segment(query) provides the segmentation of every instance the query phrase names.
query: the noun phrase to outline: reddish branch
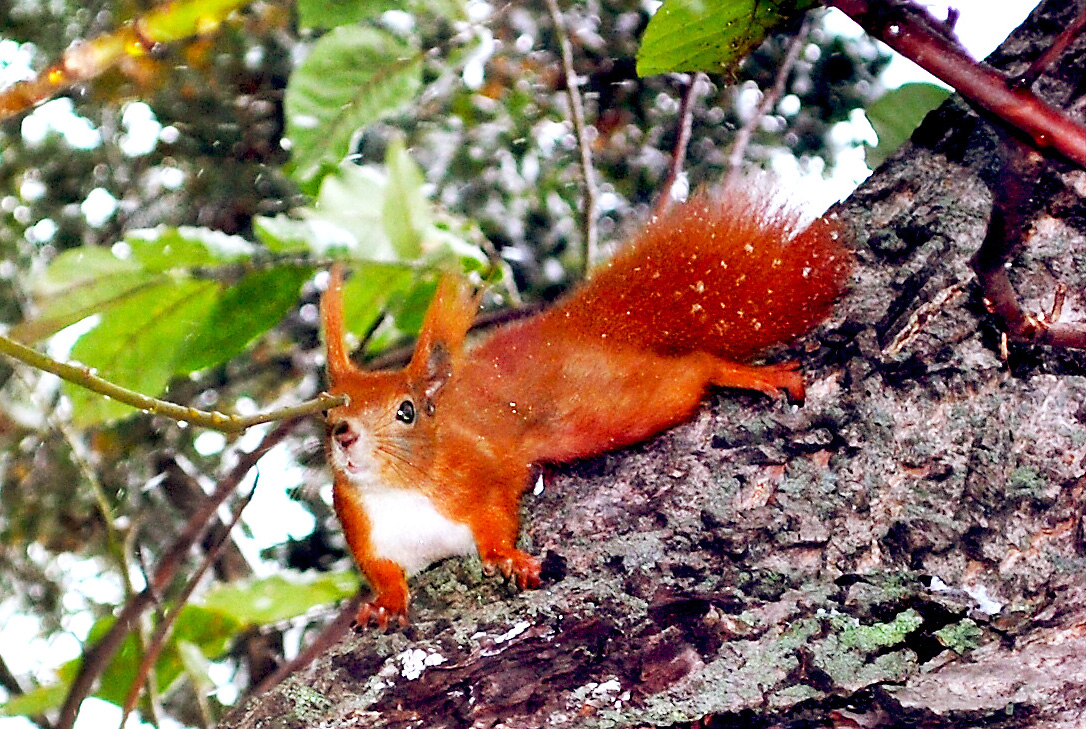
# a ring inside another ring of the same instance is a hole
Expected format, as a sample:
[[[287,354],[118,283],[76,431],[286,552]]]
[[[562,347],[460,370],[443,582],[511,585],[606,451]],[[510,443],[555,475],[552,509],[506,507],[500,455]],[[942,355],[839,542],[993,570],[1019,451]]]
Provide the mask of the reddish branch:
[[[1086,167],[1086,128],[1047,104],[1028,89],[1015,87],[1006,76],[971,59],[958,44],[947,37],[945,25],[935,20],[923,10],[909,2],[886,2],[882,0],[828,0],[828,4],[842,10],[872,35],[951,86],[970,102],[995,115],[1026,135],[1034,147],[1043,152],[1054,150],[1081,167]]]
[[[828,0],[830,4],[844,11],[870,33],[952,86],[988,120],[1002,140],[1006,158],[996,183],[990,186],[993,196],[993,209],[984,241],[972,260],[989,311],[1001,319],[1007,338],[1039,344],[1086,349],[1086,326],[1059,321],[1064,295],[1063,284],[1057,284],[1051,311],[1035,316],[1025,311],[1010,280],[1007,264],[1027,239],[1029,233],[1028,204],[1036,190],[1041,171],[1042,155],[1054,150],[1081,167],[1086,167],[1086,128],[1039,99],[1029,88],[1086,28],[1086,13],[1081,13],[1056,40],[1021,76],[1010,78],[970,59],[955,39],[949,21],[941,24],[913,3],[878,0]]]
[[[983,290],[986,309],[1001,319],[1008,338],[1039,344],[1065,347],[1086,348],[1086,326],[1059,321],[1065,292],[1062,284],[1057,285],[1051,310],[1038,316],[1031,315],[1023,309],[1009,277],[1008,262],[1024,243],[1029,232],[1028,203],[1035,195],[1042,162],[1038,155],[1016,138],[1003,134],[1007,159],[996,183],[992,185],[993,205],[986,237],[971,262]]]
[[[252,451],[243,455],[233,469],[221,479],[217,487],[197,511],[190,517],[182,531],[160,560],[146,588],[128,600],[108,632],[84,653],[79,672],[70,687],[54,729],[72,729],[81,703],[91,692],[98,678],[108,665],[145,610],[157,602],[159,595],[172,581],[192,547],[201,537],[221,503],[233,493],[240,482],[266,452],[285,438],[301,420],[293,419],[279,422]]]

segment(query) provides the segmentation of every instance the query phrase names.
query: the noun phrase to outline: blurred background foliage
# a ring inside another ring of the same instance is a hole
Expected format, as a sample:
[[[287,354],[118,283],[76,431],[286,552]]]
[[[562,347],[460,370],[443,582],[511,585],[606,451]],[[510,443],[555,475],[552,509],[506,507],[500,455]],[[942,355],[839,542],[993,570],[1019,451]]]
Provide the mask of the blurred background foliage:
[[[253,309],[262,318],[207,362],[161,341],[141,357],[168,350],[176,366],[163,374],[167,399],[200,407],[247,412],[312,396],[322,383],[314,272],[340,254],[376,260],[353,279],[354,330],[375,332],[373,349],[392,343],[417,323],[433,282],[424,273],[450,256],[468,268],[497,270],[506,291],[528,300],[549,300],[578,276],[582,176],[554,28],[543,3],[360,2],[326,13],[325,4],[261,1],[246,6],[212,33],[152,49],[0,127],[0,328],[17,331],[51,311],[46,289],[63,300],[71,279],[48,278],[59,260],[94,282],[92,307],[67,316],[124,351],[130,346],[92,315],[114,273],[85,252],[94,247],[139,266],[142,286],[176,284],[182,247],[190,246],[185,280],[211,282],[204,328],[174,335],[192,344]],[[264,431],[229,437],[138,414],[111,411],[89,418],[49,376],[3,360],[0,371],[0,627],[0,684],[10,699],[57,681],[51,669],[78,655],[80,642],[133,592],[216,480]],[[184,725],[203,725],[295,650],[330,613],[328,605],[357,587],[330,510],[318,418],[298,425],[264,465],[257,496],[228,547],[216,560],[213,584],[201,592],[191,613],[157,685],[165,714]],[[635,56],[649,17],[648,2],[591,0],[567,5],[564,14],[591,126],[602,239],[613,244],[649,215],[665,182],[678,131],[678,113],[691,73],[636,77]],[[348,165],[301,176],[292,164],[284,102],[291,80],[315,46],[349,20],[351,29],[372,29],[417,52],[417,83],[405,104],[391,104],[351,138]],[[743,164],[752,169],[786,166],[816,178],[833,175],[841,154],[861,141],[844,123],[882,94],[878,78],[889,57],[867,38],[835,35],[818,13],[777,108],[758,122]],[[0,88],[50,64],[73,42],[110,31],[151,6],[144,1],[0,3]],[[731,77],[711,76],[696,101],[684,181],[691,188],[721,179],[735,133],[774,80],[791,36],[787,33],[767,38]],[[209,230],[245,247],[244,261],[212,255]],[[51,340],[34,337],[62,360],[72,351],[72,329]],[[363,226],[377,219],[375,232],[327,238],[328,225]],[[91,363],[106,342],[81,337],[79,359]],[[250,610],[257,595],[290,607],[268,614]],[[19,631],[19,652],[37,645],[35,662],[11,653],[13,632]],[[358,253],[377,236],[389,246],[383,255]],[[195,644],[210,663],[182,659]],[[348,217],[335,201],[358,201]],[[40,693],[39,711],[57,706]],[[281,576],[310,570],[304,581]]]

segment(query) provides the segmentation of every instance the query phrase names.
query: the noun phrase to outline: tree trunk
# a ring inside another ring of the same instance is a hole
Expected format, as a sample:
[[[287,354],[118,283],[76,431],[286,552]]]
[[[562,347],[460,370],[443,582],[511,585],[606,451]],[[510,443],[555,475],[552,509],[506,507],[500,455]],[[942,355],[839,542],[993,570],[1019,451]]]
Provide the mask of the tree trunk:
[[[837,210],[853,229],[858,269],[833,321],[810,337],[801,358],[809,383],[807,402],[800,408],[749,393],[714,393],[694,420],[644,445],[548,473],[544,493],[523,499],[527,549],[545,557],[544,589],[516,594],[467,560],[450,560],[413,580],[413,624],[402,633],[352,635],[281,685],[237,710],[223,727],[403,727],[686,726],[780,726],[1081,727],[1086,723],[1086,573],[1083,521],[1086,463],[1086,353],[1011,345],[1007,360],[968,263],[985,236],[1001,155],[997,135],[955,98],[930,115],[915,136]],[[1031,201],[1032,231],[1011,276],[1028,311],[1049,309],[1057,280],[1069,286],[1063,317],[1086,320],[1086,174],[1054,162],[1044,171],[1044,197]],[[998,68],[1020,72],[1079,11],[1070,2],[1046,2],[988,61]],[[1083,37],[1035,87],[1048,101],[1082,119]]]

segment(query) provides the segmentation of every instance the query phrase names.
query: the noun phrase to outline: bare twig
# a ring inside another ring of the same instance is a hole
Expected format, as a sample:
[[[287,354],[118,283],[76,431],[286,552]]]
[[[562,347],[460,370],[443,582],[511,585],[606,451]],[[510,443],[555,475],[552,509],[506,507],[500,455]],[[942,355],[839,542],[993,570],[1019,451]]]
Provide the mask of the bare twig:
[[[660,197],[657,201],[655,212],[656,217],[662,215],[674,201],[675,186],[685,164],[686,155],[692,131],[693,113],[695,104],[701,89],[707,82],[706,76],[702,73],[696,73],[691,76],[689,84],[683,96],[679,111],[679,128],[670,163],[668,173],[662,186]]]
[[[1086,30],[1086,10],[1078,15],[1075,19],[1053,42],[1023,73],[1011,79],[1012,86],[1020,87],[1029,87],[1065,52],[1070,44]]]
[[[251,692],[251,696],[257,696],[269,690],[293,673],[303,668],[337,641],[347,632],[355,618],[362,601],[362,593],[359,592],[344,602],[336,618],[331,622],[292,660],[284,664],[267,677]]]
[[[572,120],[577,137],[584,180],[584,198],[582,215],[585,240],[584,263],[585,274],[594,266],[598,259],[598,229],[596,223],[596,181],[583,104],[579,89],[580,84],[573,63],[573,50],[557,0],[546,0],[546,5],[554,23],[556,32],[560,45],[567,92],[570,103]]]
[[[130,714],[134,709],[140,693],[160,653],[171,633],[177,618],[206,572],[214,563],[227,543],[230,532],[240,519],[243,510],[250,502],[255,494],[258,478],[249,493],[236,504],[232,512],[232,517],[216,544],[206,552],[200,565],[190,578],[168,614],[163,617],[145,650],[123,706],[123,714],[119,729],[123,729]]]
[[[991,68],[976,62],[963,51],[958,44],[947,39],[945,25],[934,19],[918,6],[907,0],[896,0],[892,3],[879,0],[828,0],[829,4],[842,10],[871,34],[951,86],[972,104],[1000,118],[1026,136],[1033,147],[1043,153],[1053,150],[1081,167],[1086,167],[1086,128],[1047,104],[1028,89],[1014,87],[1007,77]]]
[[[187,37],[211,33],[235,10],[248,4],[252,0],[181,0],[171,3],[164,3],[107,34],[73,45],[59,59],[32,79],[16,83],[0,92],[0,121],[30,109],[76,84],[86,82],[102,74],[124,58],[144,56],[158,44],[171,42]]]
[[[162,556],[146,588],[128,600],[107,633],[84,652],[78,673],[70,686],[54,729],[71,729],[76,719],[80,705],[93,689],[98,678],[107,667],[142,613],[155,603],[159,595],[173,579],[193,544],[200,538],[218,507],[235,489],[248,472],[265,453],[285,438],[302,419],[296,418],[280,422],[266,434],[258,446],[240,457],[238,462],[220,481],[217,487],[186,523],[182,531]]]
[[[736,133],[728,159],[729,170],[724,183],[725,189],[736,181],[741,172],[741,164],[753,133],[763,118],[777,103],[784,91],[789,76],[794,67],[799,54],[806,42],[810,26],[810,15],[806,14],[790,42],[785,56],[778,70],[773,86],[765,92],[760,103],[755,112]]]
[[[0,334],[0,352],[36,368],[53,374],[67,381],[118,401],[150,414],[158,415],[227,433],[239,432],[258,424],[313,414],[346,404],[348,400],[344,395],[335,396],[323,393],[313,400],[297,405],[249,416],[203,411],[150,397],[123,387],[95,375],[89,367],[59,362],[33,349]]]

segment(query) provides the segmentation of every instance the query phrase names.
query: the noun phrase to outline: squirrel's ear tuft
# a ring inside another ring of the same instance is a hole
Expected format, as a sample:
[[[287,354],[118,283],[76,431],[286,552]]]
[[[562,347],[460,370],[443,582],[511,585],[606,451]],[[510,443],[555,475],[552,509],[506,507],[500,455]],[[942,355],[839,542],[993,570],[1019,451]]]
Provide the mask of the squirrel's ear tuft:
[[[342,282],[342,269],[340,264],[336,262],[331,269],[327,288],[322,298],[321,306],[327,357],[327,371],[330,382],[333,386],[342,381],[347,374],[357,369],[350,359],[345,346],[345,331],[343,317]]]
[[[422,398],[424,411],[432,414],[437,395],[453,376],[458,368],[465,338],[479,305],[479,297],[473,293],[467,281],[458,275],[446,274],[441,280],[426,313],[414,354],[407,370],[408,378],[413,387]]]

